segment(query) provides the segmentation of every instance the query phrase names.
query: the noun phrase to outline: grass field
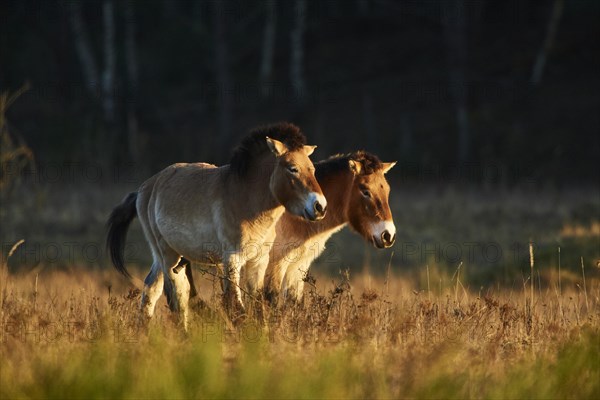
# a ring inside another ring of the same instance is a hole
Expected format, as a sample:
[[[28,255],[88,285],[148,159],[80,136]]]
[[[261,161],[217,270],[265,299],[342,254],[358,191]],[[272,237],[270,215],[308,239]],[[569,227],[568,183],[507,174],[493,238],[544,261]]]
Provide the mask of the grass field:
[[[587,279],[585,290],[575,285],[534,290],[532,304],[530,286],[515,291],[490,289],[480,293],[465,290],[457,277],[440,291],[415,290],[415,284],[394,276],[385,281],[362,276],[351,278],[353,288],[345,278],[313,287],[302,306],[268,314],[263,324],[251,319],[234,329],[223,316],[217,301],[218,290],[194,304],[193,320],[188,335],[181,332],[162,301],[148,329],[137,327],[138,292],[119,284],[108,289],[107,282],[115,281],[113,273],[73,271],[2,277],[0,392],[2,398],[421,398],[600,398],[600,282],[597,278]]]
[[[220,308],[220,285],[212,275],[194,270],[201,295],[192,300],[192,320],[188,334],[182,332],[161,298],[155,318],[143,329],[138,323],[139,290],[111,269],[103,255],[93,252],[102,248],[103,224],[109,209],[127,191],[121,187],[118,194],[90,190],[45,192],[32,196],[20,196],[2,206],[2,269],[0,276],[0,398],[491,398],[600,399],[600,210],[595,192],[545,193],[538,194],[449,191],[397,191],[391,199],[399,237],[392,251],[373,251],[348,232],[336,237],[331,247],[337,249],[314,265],[315,279],[300,306],[267,311],[262,322],[252,317],[234,329]],[[135,223],[129,241],[136,247],[127,257],[134,276],[143,277],[149,261]],[[475,240],[482,246],[493,242],[505,255],[496,259],[466,252]],[[20,237],[28,239],[7,261],[9,248]],[[447,252],[458,244],[464,253],[460,260]],[[528,240],[535,241],[533,270],[530,263]],[[440,252],[419,251],[432,242]],[[513,243],[522,245],[516,257]]]

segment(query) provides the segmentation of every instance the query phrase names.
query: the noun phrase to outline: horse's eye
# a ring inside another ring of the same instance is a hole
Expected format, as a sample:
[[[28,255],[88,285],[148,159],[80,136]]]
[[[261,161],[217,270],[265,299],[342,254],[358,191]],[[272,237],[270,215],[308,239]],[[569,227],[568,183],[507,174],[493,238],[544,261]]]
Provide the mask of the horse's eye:
[[[371,197],[371,194],[369,190],[362,190],[361,192],[364,197],[369,198]]]
[[[287,165],[287,169],[290,173],[297,174],[299,172],[298,168],[294,165],[289,165],[288,167]]]

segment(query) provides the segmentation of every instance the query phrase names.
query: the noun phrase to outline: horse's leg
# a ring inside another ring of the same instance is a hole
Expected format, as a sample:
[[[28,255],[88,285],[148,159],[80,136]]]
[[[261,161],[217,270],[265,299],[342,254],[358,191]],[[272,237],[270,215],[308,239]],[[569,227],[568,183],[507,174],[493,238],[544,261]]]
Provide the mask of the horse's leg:
[[[240,287],[240,273],[241,267],[245,264],[245,260],[243,260],[241,252],[230,252],[225,255],[223,262],[224,270],[223,284],[224,298],[224,304],[226,308],[231,313],[234,320],[239,316],[235,314],[243,315],[245,312]]]
[[[187,330],[188,322],[188,308],[190,289],[190,285],[185,273],[184,269],[178,268],[177,267],[181,258],[182,257],[173,250],[162,240],[161,245],[162,261],[164,280],[164,289],[169,291],[169,306],[172,311],[178,313],[184,328]]]
[[[146,304],[150,304],[153,297],[153,307],[160,294],[160,287],[163,287],[168,299],[170,310],[178,313],[185,329],[187,329],[187,315],[190,286],[186,278],[184,271],[176,268],[181,258],[166,242],[163,238],[157,225],[157,218],[154,205],[156,204],[155,192],[145,193],[143,198],[138,197],[138,214],[140,217],[140,221],[152,250],[154,259],[153,270],[146,279],[152,284],[150,285],[145,285],[145,290],[148,294],[146,298],[148,299]],[[162,286],[159,276],[163,278]],[[153,274],[154,271],[160,271]]]
[[[292,262],[288,267],[282,282],[282,291],[284,298],[288,301],[298,302],[302,298],[304,283],[304,279],[307,273],[309,264],[301,262]]]
[[[150,247],[153,258],[153,263],[150,271],[144,281],[144,287],[140,307],[143,317],[150,319],[153,315],[155,310],[155,306],[162,293],[163,285],[163,275],[161,263],[161,253],[155,236],[152,230],[150,222],[152,214],[149,210],[149,204],[151,195],[145,190],[139,192],[137,206],[139,220],[143,230],[146,239]]]
[[[190,261],[184,258],[183,257],[179,264],[183,263],[185,267],[185,273],[190,285],[190,298],[193,298],[197,296],[197,290],[195,286],[192,270],[192,266]]]
[[[155,310],[155,306],[163,290],[163,273],[159,262],[155,261],[151,266],[151,270],[144,281],[144,290],[142,295],[141,306],[142,314],[149,319],[153,316]]]
[[[247,259],[243,267],[240,272],[240,286],[243,287],[246,293],[241,293],[245,304],[247,304],[247,295],[255,295],[254,291],[256,290],[256,264],[255,259]]]
[[[271,306],[272,307],[276,307],[281,287],[285,272],[293,254],[289,250],[289,244],[275,241],[277,242],[271,243],[271,248],[269,254],[269,260],[267,269],[263,278],[263,289],[264,297]]]
[[[276,236],[276,231],[273,229],[268,232],[264,238],[262,243],[255,254],[250,254],[253,256],[247,260],[245,268],[250,271],[248,283],[249,290],[253,294],[257,294],[262,297],[265,275],[267,269],[269,265],[270,254],[273,247]]]
[[[185,274],[187,279],[190,286],[190,298],[197,296],[197,291],[195,285],[191,268],[191,262],[182,256],[178,264],[174,269],[174,272],[178,273],[185,268]],[[171,298],[174,296],[173,292],[174,288],[170,283],[170,281],[165,281],[164,286],[164,292],[167,298],[167,302],[170,307],[171,304]]]
[[[264,285],[264,279],[269,259],[267,255],[248,260],[244,266],[244,271],[242,271],[245,277],[245,287],[249,294],[256,296],[262,296],[262,293]]]
[[[269,266],[270,259],[275,243],[276,235],[276,231],[274,230],[266,236],[261,248],[262,252],[261,253],[256,261],[256,275],[255,290],[259,292],[262,295],[265,284],[265,278],[266,272]]]
[[[247,260],[242,270],[243,287],[245,287],[247,293],[242,294],[247,311],[251,311],[258,321],[263,321],[265,313],[263,299],[263,288],[265,271],[268,265],[268,252],[267,254],[258,256],[251,259]]]
[[[165,269],[163,269],[165,276],[165,280],[171,288],[170,303],[169,305],[172,311],[179,312],[179,315],[185,329],[187,330],[188,320],[188,310],[190,289],[190,285],[184,270],[177,270],[176,268],[181,257],[170,248],[169,251],[163,251],[163,257]]]
[[[285,272],[288,264],[288,261],[284,258],[276,261],[270,261],[265,275],[263,289],[265,299],[266,299],[271,306],[276,306]]]
[[[169,308],[174,312],[179,314],[179,320],[187,331],[187,321],[190,286],[186,276],[185,271],[181,268],[177,268],[181,258],[182,257],[170,247],[163,238],[156,224],[156,219],[150,207],[149,212],[150,229],[155,240],[157,251],[160,255],[160,266],[162,270],[164,291],[167,295]]]

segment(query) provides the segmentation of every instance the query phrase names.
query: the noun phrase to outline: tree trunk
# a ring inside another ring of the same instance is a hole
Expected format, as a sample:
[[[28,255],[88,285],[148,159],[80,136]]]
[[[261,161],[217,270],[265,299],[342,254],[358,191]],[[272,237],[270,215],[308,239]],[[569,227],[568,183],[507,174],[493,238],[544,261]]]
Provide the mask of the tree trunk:
[[[264,4],[265,5],[266,19],[263,35],[262,57],[261,61],[259,81],[260,83],[261,96],[264,98],[269,96],[269,82],[271,78],[274,54],[276,33],[276,25],[277,17],[276,0],[266,0]]]
[[[464,162],[470,157],[470,138],[468,114],[467,100],[468,92],[466,75],[467,61],[467,34],[466,9],[464,0],[447,0],[442,3],[444,8],[442,14],[446,44],[448,66],[450,91],[453,99],[456,113],[458,132],[458,146],[457,150],[459,161]]]
[[[114,12],[113,4],[111,0],[105,0],[103,4],[104,39],[104,67],[102,83],[102,104],[105,122],[111,126],[114,122],[115,105],[114,94],[114,85],[116,64],[115,59],[115,35]]]
[[[87,32],[84,25],[81,8],[83,6],[78,2],[69,2],[69,18],[73,34],[76,52],[82,67],[83,74],[85,81],[85,86],[91,96],[95,97],[97,94],[99,79],[98,71]]]
[[[537,56],[533,69],[531,79],[531,84],[538,85],[541,81],[545,66],[548,53],[550,52],[554,42],[559,23],[563,13],[564,4],[564,0],[555,0],[553,6],[552,12],[548,21],[547,33],[543,44]]]
[[[226,0],[220,0],[212,3],[213,9],[213,13],[215,44],[215,71],[217,87],[218,119],[218,127],[219,131],[216,144],[220,153],[224,154],[229,144],[231,133],[233,110],[233,88],[231,76],[229,68],[229,50],[227,38],[227,20],[225,15],[225,11],[228,7]]]
[[[130,158],[136,168],[140,167],[141,144],[139,136],[137,114],[138,90],[138,71],[137,52],[135,36],[136,28],[135,14],[133,0],[127,0],[124,4],[125,28],[125,37],[124,46],[128,85],[127,114],[127,134],[129,153]]]
[[[294,7],[294,19],[290,37],[291,38],[290,45],[290,80],[296,96],[295,98],[298,104],[304,104],[306,95],[306,89],[303,66],[304,60],[304,39],[307,4],[306,0],[295,0]]]

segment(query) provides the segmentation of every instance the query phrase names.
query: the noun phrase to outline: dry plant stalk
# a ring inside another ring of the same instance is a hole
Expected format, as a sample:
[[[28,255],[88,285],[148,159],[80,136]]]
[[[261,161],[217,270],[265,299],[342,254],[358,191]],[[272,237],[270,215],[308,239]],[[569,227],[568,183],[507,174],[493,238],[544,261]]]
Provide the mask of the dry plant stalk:
[[[583,281],[584,294],[586,303],[586,311],[589,312],[589,305],[587,291],[586,283],[585,272],[583,256],[581,256],[581,265]]]
[[[534,304],[534,278],[533,280],[534,272],[534,256],[533,243],[531,240],[529,243],[529,248],[530,270],[531,271],[530,278],[530,303],[532,308]]]
[[[558,277],[559,289],[559,293],[562,295],[561,273],[561,249],[559,245],[558,250]]]
[[[8,284],[9,273],[8,268],[8,260],[14,253],[25,241],[24,239],[21,239],[12,246],[5,259],[3,257],[0,253],[0,270],[2,274],[1,281],[3,284],[2,290],[0,292],[0,311],[4,304],[4,295],[6,292]]]

